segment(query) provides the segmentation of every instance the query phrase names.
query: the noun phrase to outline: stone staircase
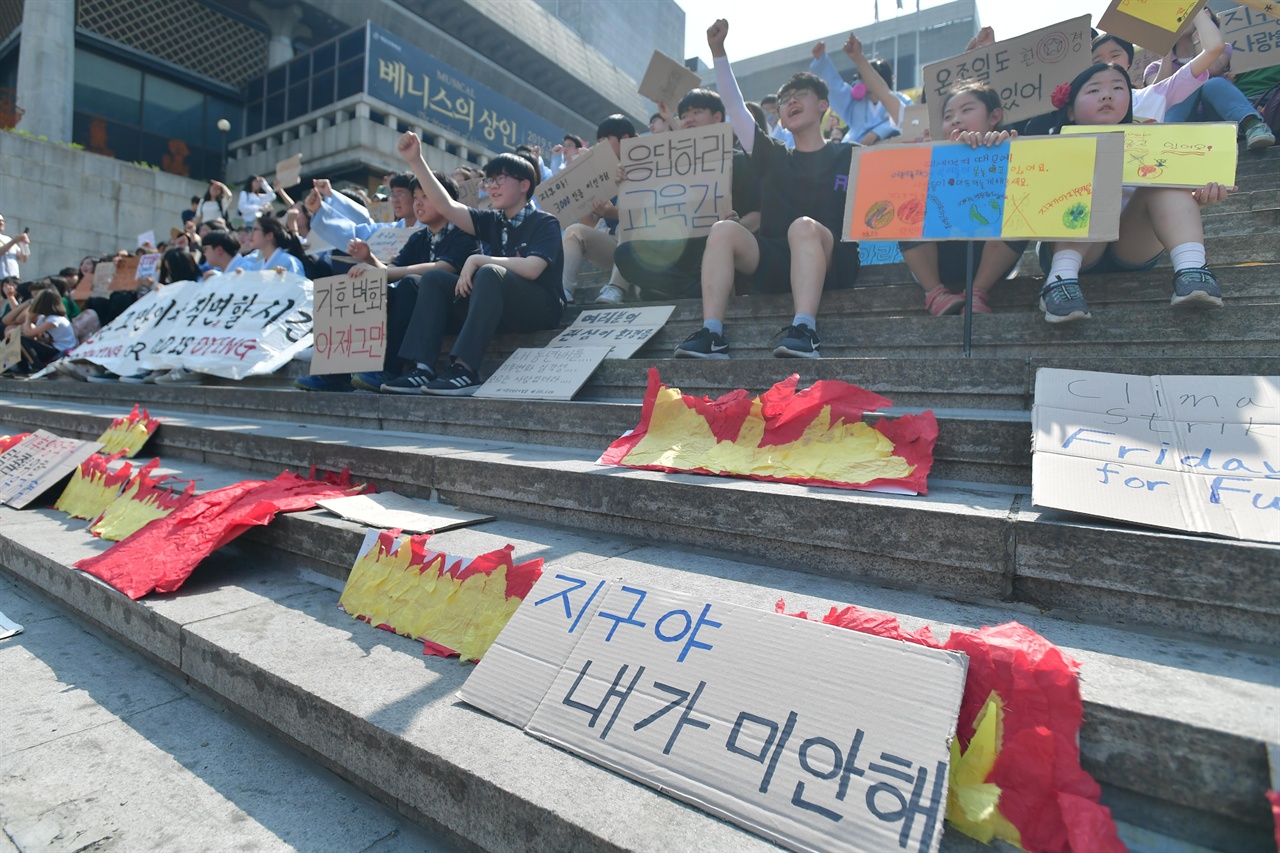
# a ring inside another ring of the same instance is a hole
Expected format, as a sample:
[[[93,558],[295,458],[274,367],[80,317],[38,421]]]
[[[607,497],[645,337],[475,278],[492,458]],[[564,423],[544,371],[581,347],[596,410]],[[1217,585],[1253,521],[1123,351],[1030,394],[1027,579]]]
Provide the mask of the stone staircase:
[[[1030,497],[1030,409],[1036,370],[1049,366],[1143,374],[1280,374],[1280,151],[1241,156],[1239,194],[1206,215],[1207,251],[1227,298],[1222,312],[1175,311],[1168,306],[1170,269],[1094,277],[1083,282],[1095,319],[1058,328],[1045,324],[1034,307],[1040,279],[1034,261],[993,293],[994,315],[973,318],[973,358],[962,357],[962,319],[929,317],[903,266],[867,267],[857,288],[827,294],[820,319],[823,360],[773,360],[766,343],[791,317],[786,296],[736,299],[725,325],[735,359],[717,363],[670,358],[673,348],[700,324],[697,301],[679,302],[666,328],[629,361],[606,361],[572,403],[540,403],[297,392],[286,385],[304,364],[252,382],[170,387],[43,381],[0,384],[0,431],[43,429],[91,439],[136,401],[166,420],[147,448],[167,466],[210,487],[291,468],[343,469],[380,487],[494,514],[499,521],[434,537],[440,550],[472,554],[511,542],[519,555],[767,609],[784,597],[790,610],[848,603],[897,615],[906,627],[971,628],[1017,619],[1082,661],[1083,757],[1134,850],[1272,850],[1267,744],[1280,742],[1280,547],[1175,533],[1035,508]],[[0,512],[0,566],[256,721],[385,802],[467,847],[491,849],[764,850],[766,842],[532,739],[455,701],[469,668],[419,655],[416,644],[354,623],[333,607],[365,529],[317,511],[286,516],[230,546],[238,557],[197,573],[181,593],[133,602],[66,566],[104,546],[58,512]],[[636,423],[649,367],[687,393],[759,392],[796,371],[803,382],[841,378],[890,397],[896,405],[868,420],[932,408],[941,428],[928,496],[907,497],[598,467],[594,462],[606,445]],[[548,333],[502,338],[484,372],[517,347],[544,345]],[[948,829],[944,850],[981,849]]]

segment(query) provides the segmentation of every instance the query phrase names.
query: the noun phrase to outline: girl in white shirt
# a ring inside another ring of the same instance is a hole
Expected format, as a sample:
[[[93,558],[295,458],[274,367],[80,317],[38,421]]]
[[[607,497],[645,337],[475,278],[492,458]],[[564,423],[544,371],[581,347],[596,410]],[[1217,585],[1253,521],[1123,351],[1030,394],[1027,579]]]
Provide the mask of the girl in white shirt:
[[[275,192],[262,176],[252,176],[246,189],[240,192],[238,204],[239,211],[246,223],[251,222],[265,209],[270,210],[270,205],[277,197]]]

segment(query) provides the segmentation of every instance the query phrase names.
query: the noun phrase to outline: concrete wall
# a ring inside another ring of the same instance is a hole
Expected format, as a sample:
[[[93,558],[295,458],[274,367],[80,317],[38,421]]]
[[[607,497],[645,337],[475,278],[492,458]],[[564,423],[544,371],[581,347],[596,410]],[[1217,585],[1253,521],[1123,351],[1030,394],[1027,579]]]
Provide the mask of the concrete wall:
[[[129,163],[0,130],[0,209],[6,217],[6,234],[13,236],[29,226],[32,240],[31,259],[21,267],[24,280],[55,273],[63,267],[76,267],[83,256],[134,247],[138,234],[153,229],[160,240],[166,239],[170,228],[180,226],[180,215],[193,195],[202,195],[207,188],[205,183],[133,165]]]

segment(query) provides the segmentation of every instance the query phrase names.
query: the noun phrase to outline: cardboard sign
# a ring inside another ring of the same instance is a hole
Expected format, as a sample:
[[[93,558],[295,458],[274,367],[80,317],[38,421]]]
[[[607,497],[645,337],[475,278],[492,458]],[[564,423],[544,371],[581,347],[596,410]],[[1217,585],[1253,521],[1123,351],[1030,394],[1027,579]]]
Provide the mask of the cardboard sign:
[[[1280,4],[1274,0],[1239,0],[1243,6],[1246,6],[1273,16],[1280,12]]]
[[[106,297],[112,288],[111,286],[114,278],[116,267],[115,262],[100,262],[95,265],[92,296]]]
[[[392,492],[382,492],[374,494],[358,495],[317,501],[319,506],[343,518],[376,528],[387,529],[399,529],[407,533],[437,532],[494,520],[494,516],[465,512],[437,503],[414,499]]]
[[[371,218],[377,223],[394,223],[396,220],[393,209],[393,204],[389,201],[372,201],[367,208]]]
[[[313,282],[314,352],[311,362],[311,375],[318,375],[383,370],[386,353],[386,296],[387,282],[385,269],[371,267],[364,270],[359,276],[339,275],[318,279]]]
[[[1231,72],[1238,73],[1280,65],[1280,1],[1264,3],[1274,8],[1270,15],[1258,10],[1264,4],[1262,0],[1258,0],[1260,6],[1255,8],[1237,7],[1223,12],[1219,17],[1224,38],[1232,47],[1230,66]]]
[[[728,122],[623,140],[621,144],[621,160],[626,180],[618,191],[619,225],[617,231],[620,242],[636,239],[681,239],[706,235],[715,223],[732,211],[732,186],[733,132]]]
[[[1182,531],[1269,542],[1280,541],[1280,377],[1202,376],[1136,376],[1043,368],[1037,372],[1033,418],[1033,502],[1037,505]]]
[[[13,327],[13,331],[5,336],[3,342],[3,348],[0,352],[0,372],[5,372],[21,363],[23,352],[21,344],[22,338],[21,328]]]
[[[383,227],[372,232],[366,241],[373,255],[389,265],[404,247],[412,236],[422,227],[420,226],[406,228],[392,227]]]
[[[1006,124],[1050,112],[1054,109],[1050,99],[1057,84],[1068,83],[1091,65],[1091,43],[1090,18],[1086,15],[970,51],[954,57],[926,65],[923,70],[933,140],[946,140],[942,117],[945,93],[960,80],[977,80],[988,83],[999,93],[1004,111],[1003,120]]]
[[[674,112],[681,98],[692,89],[701,87],[701,80],[699,76],[681,63],[655,50],[638,89],[639,94],[657,103],[664,103]]]
[[[1162,55],[1170,51],[1183,31],[1191,25],[1195,17],[1206,4],[1208,0],[1112,0],[1096,26],[1099,30],[1115,35]]]
[[[621,580],[600,584],[571,570],[543,577],[508,625],[521,633],[500,636],[472,677],[490,682],[464,686],[463,698],[487,711],[518,719],[542,691],[526,731],[793,849],[834,851],[937,850],[946,808],[950,741],[954,736],[967,667],[967,657]],[[539,658],[529,690],[523,677],[505,679],[506,696],[496,696],[487,668],[509,669],[515,652]],[[544,690],[545,672],[565,645],[569,654],[549,688]],[[551,647],[542,639],[559,631],[563,646]],[[587,607],[598,602],[596,612],[587,619]]]
[[[609,347],[607,359],[628,359],[663,327],[676,306],[652,306],[639,308],[609,309],[582,311],[574,322],[547,345],[552,348],[571,347]]]
[[[147,247],[156,248],[157,245],[154,230],[149,230],[138,235],[138,248],[143,248]]]
[[[137,275],[140,259],[136,256],[124,256],[118,258],[114,265],[114,272],[109,287],[109,291],[132,291],[137,289]]]
[[[137,269],[135,275],[135,280],[140,281],[148,279],[155,281],[158,277],[158,270],[162,256],[158,253],[144,255],[138,259]]]
[[[482,189],[481,184],[484,178],[477,178],[459,183],[459,202],[469,207],[477,209],[492,209],[492,204],[487,195]]]
[[[94,295],[94,273],[91,272],[84,275],[71,293],[71,299],[82,306],[89,298]]]
[[[597,200],[608,201],[616,195],[618,187],[615,177],[619,162],[609,143],[603,143],[583,152],[565,169],[539,185],[536,191],[537,204],[539,208],[556,216],[562,227],[566,228],[594,211],[592,204]]]
[[[60,437],[42,430],[37,430],[0,456],[0,501],[16,509],[22,509],[74,470],[101,447],[100,443]]]
[[[518,399],[564,401],[570,401],[608,354],[608,350],[603,347],[519,348],[488,379],[475,393],[476,397],[499,399]]]
[[[1076,145],[1082,137],[1024,137],[992,147],[972,148],[962,143],[946,142],[885,148],[855,148],[851,161],[843,240],[1069,239],[1075,241],[1112,241],[1118,238],[1123,142],[1103,134],[1090,137],[1097,145]]]
[[[285,190],[301,183],[301,174],[302,154],[299,153],[276,163],[276,176],[278,185]]]
[[[1237,125],[1231,122],[1213,123],[1192,122],[1168,124],[1160,123],[1095,126],[1067,126],[1061,129],[1063,135],[1122,133],[1124,138],[1124,152],[1123,183],[1128,186],[1153,186],[1199,188],[1212,181],[1234,187],[1237,164]]]
[[[884,140],[877,144],[906,144],[919,143],[931,141],[931,133],[929,123],[929,106],[925,104],[912,104],[903,107],[899,124],[900,135]]]

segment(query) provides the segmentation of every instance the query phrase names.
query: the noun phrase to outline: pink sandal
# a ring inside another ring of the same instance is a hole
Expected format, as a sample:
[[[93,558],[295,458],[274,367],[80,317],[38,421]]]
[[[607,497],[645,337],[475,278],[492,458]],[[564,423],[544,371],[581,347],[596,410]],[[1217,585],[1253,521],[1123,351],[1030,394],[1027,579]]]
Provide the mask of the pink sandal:
[[[925,300],[925,305],[930,314],[934,316],[940,316],[959,313],[963,310],[964,302],[964,296],[949,292],[944,285],[940,286],[926,293]]]
[[[973,314],[993,314],[992,309],[988,306],[987,301],[989,294],[985,291],[975,289],[973,292],[972,305]]]

